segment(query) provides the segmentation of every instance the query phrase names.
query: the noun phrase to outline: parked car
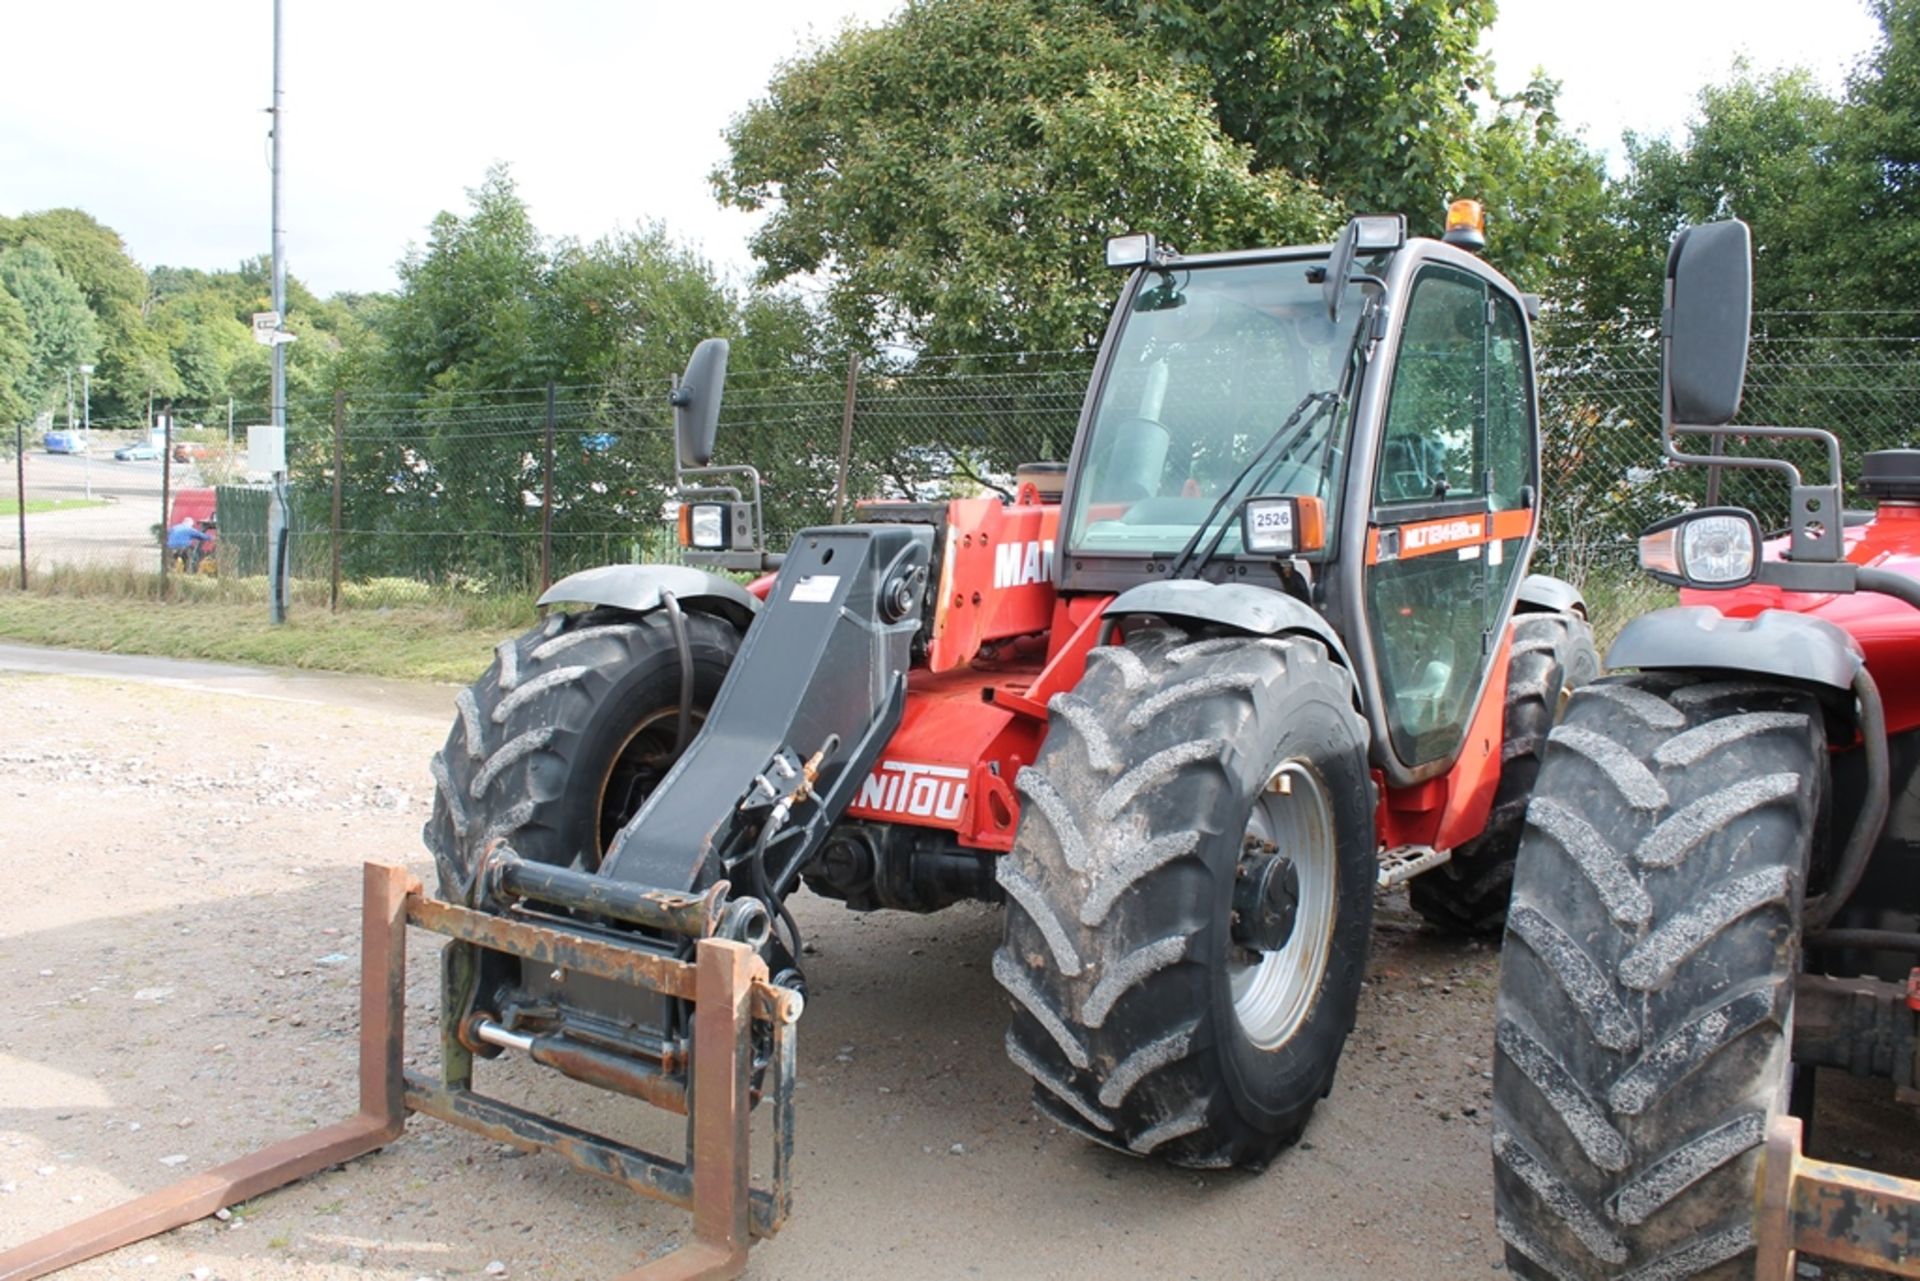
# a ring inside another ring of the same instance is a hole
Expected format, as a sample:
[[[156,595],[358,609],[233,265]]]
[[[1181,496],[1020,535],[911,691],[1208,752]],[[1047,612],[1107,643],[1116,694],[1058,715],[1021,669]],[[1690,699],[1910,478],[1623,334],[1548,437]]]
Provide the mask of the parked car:
[[[113,458],[118,461],[154,461],[160,458],[160,449],[149,442],[139,442],[117,448],[113,453]]]
[[[208,450],[205,445],[192,442],[178,442],[173,445],[172,454],[173,461],[183,463],[201,460],[208,456]]]
[[[51,454],[77,454],[86,452],[88,447],[84,438],[80,433],[65,430],[47,432],[42,440],[45,451]]]

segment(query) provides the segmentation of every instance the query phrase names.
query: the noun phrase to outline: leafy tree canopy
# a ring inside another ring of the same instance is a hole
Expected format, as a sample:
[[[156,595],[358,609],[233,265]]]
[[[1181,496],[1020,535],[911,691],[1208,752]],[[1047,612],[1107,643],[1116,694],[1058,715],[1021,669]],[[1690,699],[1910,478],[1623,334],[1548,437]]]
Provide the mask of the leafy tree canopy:
[[[607,383],[641,388],[663,402],[669,380],[701,337],[742,334],[750,317],[779,315],[786,303],[757,297],[747,309],[704,259],[675,243],[658,224],[587,243],[541,237],[506,168],[496,166],[470,194],[466,217],[445,211],[434,220],[427,245],[410,253],[400,266],[401,290],[390,302],[365,307],[384,342],[385,383],[396,390],[458,394],[482,390],[536,387],[547,381]],[[737,353],[736,364],[792,361],[798,353],[755,342]],[[798,342],[811,341],[812,330],[790,326],[766,337]]]
[[[1343,207],[1358,211],[1401,211],[1419,219],[1436,216],[1436,196],[1467,193],[1462,185],[1479,170],[1476,101],[1490,83],[1491,68],[1477,49],[1480,34],[1495,16],[1491,0],[1104,0],[1100,6],[1128,31],[1144,35],[1180,63],[1201,69],[1225,134],[1254,148],[1258,168],[1283,170],[1316,185]]]
[[[712,179],[723,202],[770,213],[752,245],[766,281],[824,275],[831,317],[844,332],[954,352],[1079,347],[1100,330],[1114,285],[1100,265],[1100,242],[1111,233],[1143,228],[1190,251],[1325,239],[1349,211],[1402,210],[1431,233],[1447,198],[1468,193],[1486,200],[1501,235],[1500,262],[1521,275],[1572,277],[1567,243],[1589,221],[1602,170],[1586,148],[1558,131],[1552,82],[1539,79],[1513,99],[1493,98],[1476,41],[1493,8],[1487,0],[1297,0],[1208,4],[1168,0],[916,0],[886,27],[852,31],[787,65],[728,132],[729,157]]]
[[[11,427],[32,415],[26,390],[32,367],[32,338],[25,310],[4,287],[0,287],[0,426]],[[14,442],[12,432],[0,433],[0,449],[10,450]]]
[[[1191,251],[1319,236],[1334,225],[1333,208],[1312,185],[1278,169],[1256,174],[1252,150],[1220,131],[1202,78],[1078,0],[930,0],[910,5],[888,27],[853,31],[779,71],[765,98],[735,120],[728,133],[729,159],[713,176],[717,195],[738,208],[771,210],[753,245],[765,282],[825,273],[830,316],[844,331],[870,339],[904,339],[938,351],[1077,348],[1100,329],[1113,283],[1099,264],[1106,235],[1146,228]]]
[[[28,242],[0,252],[0,288],[12,296],[25,316],[29,333],[27,373],[15,386],[30,414],[51,408],[64,389],[67,370],[97,360],[101,343],[100,330],[79,287],[60,268],[52,253],[38,243]]]

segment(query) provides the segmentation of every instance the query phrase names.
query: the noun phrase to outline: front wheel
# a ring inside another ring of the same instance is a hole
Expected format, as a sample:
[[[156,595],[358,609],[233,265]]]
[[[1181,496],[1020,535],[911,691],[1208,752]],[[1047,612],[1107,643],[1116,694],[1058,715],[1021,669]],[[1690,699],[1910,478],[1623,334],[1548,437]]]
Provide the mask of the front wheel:
[[[489,846],[504,840],[524,859],[594,870],[619,830],[637,811],[677,757],[682,679],[679,647],[665,612],[636,616],[609,608],[554,615],[520,637],[500,642],[490,670],[456,698],[457,714],[443,749],[434,757],[435,803],[422,837],[434,856],[443,896],[464,901],[475,870]],[[721,619],[689,611],[684,617],[693,670],[693,703],[687,719],[690,731],[700,726],[739,648],[739,632]]]
[[[1497,1003],[1493,1146],[1498,1226],[1516,1276],[1560,1279],[1751,1277],[1755,1183],[1765,1133],[1788,1099],[1793,988],[1806,871],[1820,832],[1828,778],[1820,707],[1811,695],[1790,688],[1645,675],[1593,684],[1576,695],[1549,743],[1517,864]]]
[[[1022,815],[1014,849],[997,868],[1009,901],[1005,938],[992,967],[1013,1002],[1007,1054],[1035,1082],[1035,1103],[1055,1120],[1109,1146],[1191,1167],[1262,1166],[1300,1134],[1315,1103],[1327,1093],[1356,1008],[1370,930],[1374,878],[1372,794],[1364,733],[1344,670],[1312,639],[1191,638],[1156,629],[1093,652],[1081,685],[1051,702],[1049,733],[1034,765],[1021,771]]]

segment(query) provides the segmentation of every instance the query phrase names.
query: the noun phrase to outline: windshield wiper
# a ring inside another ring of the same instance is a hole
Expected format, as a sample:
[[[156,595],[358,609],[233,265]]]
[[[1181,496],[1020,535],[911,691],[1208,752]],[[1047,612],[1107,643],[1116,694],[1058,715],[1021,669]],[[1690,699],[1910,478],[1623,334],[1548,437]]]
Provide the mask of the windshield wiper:
[[[1224,539],[1228,522],[1223,522],[1205,551],[1196,557],[1196,550],[1210,527],[1234,499],[1241,487],[1265,462],[1265,469],[1258,473],[1261,482],[1320,419],[1344,401],[1344,391],[1355,383],[1357,365],[1365,365],[1364,352],[1357,363],[1354,357],[1362,336],[1369,326],[1369,317],[1363,312],[1355,329],[1342,365],[1341,377],[1335,389],[1312,392],[1303,398],[1227,485],[1171,564],[1166,576],[1175,579],[1190,571],[1196,576],[1208,563]]]
[[[1232,478],[1170,566],[1167,577],[1180,578],[1194,557],[1201,540],[1247,479],[1271,455],[1271,464],[1277,465],[1292,446],[1342,399],[1337,390],[1313,392],[1304,397],[1242,469]],[[1195,573],[1211,558],[1225,532],[1224,522],[1204,556],[1199,557]],[[1310,408],[1314,411],[1302,418]]]

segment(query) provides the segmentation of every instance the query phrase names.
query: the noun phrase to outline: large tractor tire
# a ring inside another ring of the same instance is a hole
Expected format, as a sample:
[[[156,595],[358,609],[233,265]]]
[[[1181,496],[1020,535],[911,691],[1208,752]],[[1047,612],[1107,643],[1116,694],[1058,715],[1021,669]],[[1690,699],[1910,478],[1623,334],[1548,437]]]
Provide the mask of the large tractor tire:
[[[501,642],[489,671],[456,698],[458,713],[444,746],[431,763],[437,795],[422,837],[434,855],[442,895],[463,902],[482,853],[503,839],[523,859],[593,870],[619,830],[630,819],[675,759],[681,696],[681,662],[670,619],[664,611],[638,616],[608,609],[555,615],[519,637]],[[697,730],[738,649],[740,636],[731,625],[715,617],[689,611],[684,617],[694,673],[691,729]]]
[[[1447,863],[1409,882],[1409,904],[1430,922],[1446,930],[1468,936],[1497,938],[1503,928],[1526,810],[1535,785],[1550,729],[1558,722],[1573,691],[1598,677],[1601,663],[1587,620],[1570,613],[1519,614],[1514,623],[1505,701],[1501,771],[1488,821],[1480,835],[1456,848]]]
[[[1024,805],[1015,845],[996,870],[1009,901],[1004,942],[992,966],[1014,1005],[1006,1052],[1035,1081],[1035,1103],[1057,1122],[1120,1150],[1198,1168],[1261,1167],[1300,1134],[1315,1103],[1327,1093],[1353,1019],[1366,961],[1375,879],[1373,800],[1363,723],[1353,707],[1349,677],[1313,639],[1188,638],[1178,631],[1153,630],[1092,652],[1082,683],[1051,701],[1049,733],[1035,763],[1017,778]],[[1266,929],[1264,949],[1244,941],[1255,927]],[[1290,901],[1291,933],[1277,933]]]
[[[1596,683],[1576,694],[1549,743],[1516,870],[1497,1006],[1493,1141],[1498,1226],[1517,1276],[1557,1279],[1751,1277],[1755,1183],[1766,1127],[1788,1102],[1792,1000],[1806,872],[1825,821],[1826,741],[1815,698],[1791,688],[1644,675]]]

